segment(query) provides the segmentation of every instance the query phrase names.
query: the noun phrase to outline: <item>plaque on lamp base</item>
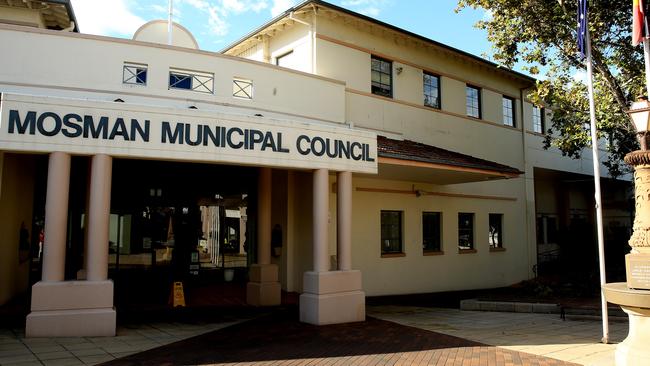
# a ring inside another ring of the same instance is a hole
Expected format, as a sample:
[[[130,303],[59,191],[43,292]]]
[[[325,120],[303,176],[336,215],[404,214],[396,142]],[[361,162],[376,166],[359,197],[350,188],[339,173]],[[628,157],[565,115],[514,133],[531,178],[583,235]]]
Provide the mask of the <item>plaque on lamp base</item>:
[[[630,253],[625,256],[627,280],[627,287],[631,289],[650,290],[650,254]]]

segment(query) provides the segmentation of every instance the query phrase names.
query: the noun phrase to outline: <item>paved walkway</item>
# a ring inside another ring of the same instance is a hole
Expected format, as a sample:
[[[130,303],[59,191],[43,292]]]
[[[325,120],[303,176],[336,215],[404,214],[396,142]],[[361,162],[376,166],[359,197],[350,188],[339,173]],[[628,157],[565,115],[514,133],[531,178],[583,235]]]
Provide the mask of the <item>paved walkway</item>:
[[[524,352],[590,366],[614,365],[614,347],[627,336],[628,323],[626,318],[613,319],[609,324],[610,332],[610,344],[601,344],[602,324],[598,319],[581,319],[568,317],[563,322],[557,314],[543,314],[496,312],[462,311],[454,309],[428,308],[396,306],[377,306],[368,308],[368,314],[379,318],[422,329],[448,334],[483,343],[498,346],[505,349]]]
[[[285,366],[310,365],[314,366],[339,365],[467,365],[475,366],[520,365],[575,365],[566,362],[486,345],[460,338],[407,326],[371,317],[365,322],[316,327],[298,322],[296,311],[283,311],[149,351],[136,354],[109,362],[104,366],[155,365],[226,365],[252,365]]]
[[[599,344],[600,321],[560,320],[558,315],[474,312],[445,309],[396,306],[369,306],[367,311],[370,316],[366,322],[318,327],[300,323],[295,310],[278,310],[272,314],[247,321],[227,321],[209,324],[158,323],[118,328],[118,337],[57,338],[39,338],[25,339],[20,331],[0,330],[0,365],[91,365],[108,361],[105,366],[199,364],[316,366],[335,365],[489,365],[612,365],[614,345]],[[611,339],[618,341],[623,339],[627,330],[627,323],[611,323]]]
[[[116,337],[36,338],[24,338],[24,330],[0,329],[0,365],[19,365],[23,366],[32,365],[59,366],[93,365],[165,345],[229,326],[237,322],[230,321],[221,323],[207,324],[157,323],[138,325],[119,326]]]

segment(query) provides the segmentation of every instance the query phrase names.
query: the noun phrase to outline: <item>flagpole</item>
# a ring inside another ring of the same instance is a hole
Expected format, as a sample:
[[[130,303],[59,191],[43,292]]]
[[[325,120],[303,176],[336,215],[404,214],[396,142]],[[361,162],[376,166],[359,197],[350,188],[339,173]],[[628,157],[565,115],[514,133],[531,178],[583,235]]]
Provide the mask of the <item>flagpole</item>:
[[[172,35],[173,25],[172,21],[173,9],[173,0],[168,0],[168,45],[172,45]]]
[[[600,179],[600,164],[598,148],[598,142],[596,126],[595,105],[594,98],[593,77],[591,47],[590,34],[587,26],[585,31],[586,49],[586,60],[590,113],[590,125],[592,146],[593,162],[593,170],[595,190],[598,247],[601,297],[602,323],[603,336],[601,342],[607,344],[609,340],[608,311],[607,304],[602,287],[606,284],[605,264],[602,207]]]
[[[643,57],[645,60],[645,86],[647,94],[645,95],[650,96],[650,41],[648,41],[648,38],[643,38]]]

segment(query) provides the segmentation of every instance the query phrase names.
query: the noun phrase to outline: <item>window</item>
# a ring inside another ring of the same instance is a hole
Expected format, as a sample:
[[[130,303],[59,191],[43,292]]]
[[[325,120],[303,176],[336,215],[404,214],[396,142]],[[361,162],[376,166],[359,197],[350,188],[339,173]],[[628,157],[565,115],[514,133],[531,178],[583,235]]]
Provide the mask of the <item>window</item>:
[[[276,65],[282,67],[293,68],[295,63],[295,57],[293,51],[293,50],[290,51],[285,53],[281,55],[276,57]]]
[[[439,109],[441,108],[440,101],[440,77],[426,72],[423,75],[424,99],[424,105],[430,107]]]
[[[474,213],[458,213],[458,238],[459,250],[470,250],[474,249]]]
[[[392,97],[392,65],[391,61],[386,60],[373,56],[371,58],[371,90],[373,94],[379,95],[387,97]]]
[[[439,212],[422,212],[422,222],[423,252],[441,252],[441,218],[442,214]]]
[[[142,85],[146,85],[147,81],[147,65],[130,63],[125,63],[123,67],[123,83],[125,84]]]
[[[205,73],[193,71],[187,71],[172,69],[170,69],[169,76],[169,89],[181,89],[207,93],[213,93],[213,85],[214,75],[209,73]]]
[[[489,238],[488,240],[490,248],[503,248],[503,244],[502,240],[503,234],[503,214],[497,214],[489,213]]]
[[[502,102],[503,106],[503,124],[507,126],[516,127],[515,120],[515,103],[514,99],[509,97],[503,96]]]
[[[233,80],[233,97],[244,99],[253,99],[253,84],[252,80],[241,78],[235,77]]]
[[[535,106],[533,108],[533,131],[537,133],[544,133],[545,129],[545,127],[544,108],[543,108]]]
[[[480,89],[476,87],[470,85],[466,85],[466,103],[467,115],[471,117],[477,118],[481,119],[481,108]]]
[[[389,211],[381,210],[381,254],[401,253],[403,252],[402,247],[402,211]]]

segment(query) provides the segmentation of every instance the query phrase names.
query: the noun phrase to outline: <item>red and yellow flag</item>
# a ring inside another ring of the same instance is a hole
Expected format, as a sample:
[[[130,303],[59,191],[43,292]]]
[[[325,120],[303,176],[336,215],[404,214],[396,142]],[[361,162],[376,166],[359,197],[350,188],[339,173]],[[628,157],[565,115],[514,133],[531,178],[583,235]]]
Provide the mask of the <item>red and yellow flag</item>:
[[[633,20],[632,41],[632,45],[635,46],[642,42],[644,38],[648,37],[647,29],[647,25],[646,12],[645,5],[643,0],[633,0]]]

